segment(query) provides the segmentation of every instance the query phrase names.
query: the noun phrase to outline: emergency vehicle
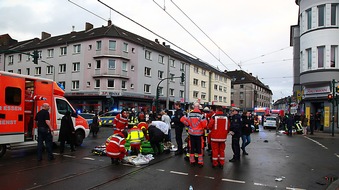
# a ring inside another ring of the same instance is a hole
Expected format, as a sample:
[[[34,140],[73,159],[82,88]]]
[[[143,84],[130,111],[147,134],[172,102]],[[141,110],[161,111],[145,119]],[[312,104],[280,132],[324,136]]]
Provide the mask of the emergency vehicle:
[[[50,106],[50,120],[54,131],[53,136],[53,142],[57,142],[62,118],[67,111],[72,111],[72,119],[75,127],[76,145],[82,145],[83,139],[89,135],[89,127],[87,121],[82,117],[77,115],[75,110],[68,101],[64,98],[64,90],[59,87],[56,82],[46,79],[24,75],[0,71],[0,158],[5,154],[7,149],[14,149],[35,146],[37,145],[37,126],[34,120],[36,113],[42,109],[42,104],[47,102]],[[31,94],[27,97],[27,89],[30,88]],[[38,100],[33,98],[40,97]],[[27,110],[28,106],[32,109]]]

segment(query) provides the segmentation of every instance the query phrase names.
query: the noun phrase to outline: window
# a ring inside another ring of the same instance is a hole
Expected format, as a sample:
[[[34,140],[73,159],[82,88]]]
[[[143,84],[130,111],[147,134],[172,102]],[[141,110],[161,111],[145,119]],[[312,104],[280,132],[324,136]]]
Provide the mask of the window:
[[[66,71],[66,64],[60,64],[59,67],[59,73],[65,73]]]
[[[127,71],[127,62],[123,62],[122,65],[122,71]]]
[[[131,71],[134,71],[134,67],[135,69],[134,65],[131,65]]]
[[[336,25],[337,20],[336,22],[337,16],[337,4],[332,4],[331,7],[331,23],[332,27],[334,25]]]
[[[218,85],[215,84],[214,86],[214,90],[218,90]]]
[[[226,97],[223,97],[223,102],[226,103],[227,101]]]
[[[215,76],[215,81],[218,81],[219,77],[216,73]]]
[[[226,88],[225,86],[223,91],[226,93],[227,91],[227,86]]]
[[[171,77],[170,81],[172,82],[176,81],[174,79],[175,75],[174,74],[170,74],[170,79]]]
[[[308,69],[312,69],[312,54],[311,49],[306,49],[307,57],[307,63]]]
[[[88,81],[86,85],[88,87],[90,87],[91,83]]]
[[[216,95],[214,95],[214,101],[217,101],[218,100],[218,96]]]
[[[194,71],[195,73],[199,73],[199,68],[195,66],[194,67]]]
[[[48,58],[52,58],[54,55],[54,49],[48,49],[47,52],[47,56]]]
[[[313,10],[310,9],[306,10],[307,20],[307,29],[311,29],[312,25],[312,11]]]
[[[13,70],[8,70],[9,73],[13,73]]]
[[[123,50],[124,52],[128,52],[128,43],[123,43]]]
[[[179,96],[180,98],[184,98],[184,91],[182,90],[179,91]]]
[[[338,56],[338,46],[331,46],[331,53],[330,57],[331,55],[330,61],[330,65],[331,67],[335,67],[336,65],[336,60]]]
[[[67,55],[67,47],[61,47],[60,50],[60,54],[61,56],[66,55]]]
[[[76,62],[74,63],[73,64],[73,72],[80,71],[80,62]]]
[[[126,81],[123,80],[121,86],[122,89],[126,89]]]
[[[74,52],[74,54],[77,54],[81,52],[81,46],[82,45],[78,44],[73,46]]]
[[[164,77],[164,72],[159,70],[158,71],[158,77],[159,79],[163,79]]]
[[[102,42],[100,41],[96,41],[96,50],[101,50]]]
[[[158,58],[158,63],[164,64],[164,56],[163,55],[159,55]]]
[[[197,91],[193,91],[193,98],[198,98],[199,92]]]
[[[107,82],[107,87],[110,88],[114,88],[115,87],[115,83],[114,79],[108,79]]]
[[[95,88],[100,88],[100,80],[95,80]]]
[[[198,85],[198,79],[193,79],[193,85]]]
[[[240,92],[240,96],[239,97],[240,99],[244,99],[244,92]]]
[[[13,65],[13,61],[14,59],[13,55],[11,55],[8,57],[9,63],[7,64],[12,65]]]
[[[325,5],[320,5],[322,6],[318,6],[318,26],[320,27],[325,25]]]
[[[96,69],[100,69],[101,67],[101,60],[97,60],[96,63]]]
[[[202,75],[206,76],[206,70],[202,69]]]
[[[30,75],[30,68],[26,68],[26,74],[29,75]]]
[[[206,81],[201,81],[201,87],[205,88],[206,86]]]
[[[185,63],[180,63],[180,71],[184,71],[185,69]]]
[[[108,62],[108,69],[116,69],[116,63],[114,59],[109,59]]]
[[[323,68],[324,66],[324,61],[325,57],[324,56],[325,50],[325,46],[322,46],[318,47],[318,68]]]
[[[244,88],[244,84],[243,86],[241,83],[240,88]]]
[[[150,89],[151,85],[147,84],[145,84],[144,87],[144,92],[146,93],[150,93]]]
[[[145,50],[145,59],[150,60],[151,60],[151,51]]]
[[[54,70],[53,66],[47,66],[46,70],[46,74],[53,74],[53,70]]]
[[[21,62],[22,60],[22,54],[18,54],[18,62]]]
[[[151,68],[145,67],[144,74],[146,76],[151,76]]]
[[[170,59],[170,62],[169,63],[171,67],[175,67],[175,60],[174,59]]]
[[[66,88],[65,81],[59,81],[60,86],[62,86],[65,90]]]
[[[169,90],[170,92],[170,96],[174,96],[174,89],[170,88]]]
[[[72,90],[78,90],[79,88],[79,81],[77,80],[73,81],[72,82]]]
[[[21,69],[18,69],[17,73],[20,74],[21,74]]]
[[[116,50],[116,41],[112,40],[109,40],[109,50],[114,50],[112,51]]]
[[[158,92],[159,94],[157,95],[162,96],[163,96],[163,87],[158,87]]]
[[[41,67],[35,67],[35,75],[41,75]]]
[[[222,100],[222,96],[219,96],[219,102],[222,102],[223,98]]]
[[[223,90],[222,86],[219,86],[219,91],[222,91]]]
[[[91,67],[91,63],[88,63],[88,64],[87,68],[90,69]]]
[[[206,93],[201,93],[201,99],[205,100],[206,98]]]

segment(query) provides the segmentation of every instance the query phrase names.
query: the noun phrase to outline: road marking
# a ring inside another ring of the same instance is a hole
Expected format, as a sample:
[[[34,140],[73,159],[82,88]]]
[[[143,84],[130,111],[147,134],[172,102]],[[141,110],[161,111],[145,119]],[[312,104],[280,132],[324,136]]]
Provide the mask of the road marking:
[[[188,173],[178,172],[174,171],[170,171],[170,173],[179,174],[180,175],[184,175],[188,176]]]
[[[62,156],[70,158],[75,158],[75,156],[67,155],[65,154]]]
[[[298,188],[286,187],[286,189],[291,190],[305,190],[307,189]]]
[[[83,157],[84,160],[96,160],[93,158],[87,157]]]
[[[162,169],[158,169],[156,170],[164,172],[165,170]]]
[[[339,158],[339,154],[335,153],[334,155]]]
[[[303,136],[306,138],[312,141],[325,149],[329,149],[327,147],[323,145],[319,142],[313,139],[306,136]]]
[[[267,187],[278,188],[278,186],[271,186],[266,184],[258,183],[254,183],[254,185],[259,186]]]
[[[241,183],[244,184],[245,182],[246,181],[235,180],[231,179],[227,179],[225,178],[220,180],[224,181],[237,183]]]

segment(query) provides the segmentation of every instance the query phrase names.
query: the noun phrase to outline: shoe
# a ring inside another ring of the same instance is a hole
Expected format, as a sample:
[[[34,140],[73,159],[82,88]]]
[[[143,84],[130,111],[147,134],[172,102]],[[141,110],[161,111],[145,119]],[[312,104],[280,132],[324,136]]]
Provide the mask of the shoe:
[[[230,162],[237,162],[241,160],[233,158],[230,160],[228,161]]]
[[[247,155],[249,154],[245,151],[243,151],[243,155]]]

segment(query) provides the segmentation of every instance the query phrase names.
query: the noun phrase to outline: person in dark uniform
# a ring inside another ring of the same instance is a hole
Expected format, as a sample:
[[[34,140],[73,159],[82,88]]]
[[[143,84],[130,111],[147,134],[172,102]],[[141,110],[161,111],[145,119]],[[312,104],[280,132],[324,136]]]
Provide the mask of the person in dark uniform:
[[[43,142],[45,142],[48,155],[48,160],[53,160],[55,159],[52,153],[53,138],[52,133],[53,135],[53,129],[50,122],[50,117],[49,112],[48,112],[50,108],[48,103],[44,103],[42,106],[42,109],[36,114],[35,121],[37,122],[38,130],[38,140],[37,138],[38,144],[38,161],[41,161],[42,159],[43,146]]]
[[[232,108],[231,111],[231,115],[230,119],[231,123],[230,128],[230,133],[232,136],[232,149],[234,154],[232,159],[228,161],[232,162],[236,162],[240,161],[240,142],[242,127],[242,119],[240,115],[238,114],[239,108]]]
[[[313,113],[311,113],[310,116],[310,135],[313,135],[314,133],[315,124],[316,120],[315,122],[315,117]]]
[[[175,155],[179,155],[183,154],[183,143],[182,138],[183,130],[185,126],[184,125],[180,120],[183,115],[184,115],[182,109],[181,111],[181,106],[180,102],[176,102],[175,104],[175,108],[176,110],[174,114],[174,116],[171,121],[174,123],[175,131],[175,137],[177,144],[178,149],[175,153]]]
[[[61,154],[64,153],[65,144],[65,140],[66,141],[70,143],[71,150],[72,152],[75,151],[74,145],[75,137],[75,131],[73,123],[71,116],[71,112],[70,111],[66,111],[65,115],[62,118],[61,123],[59,136],[60,148],[60,152]]]

